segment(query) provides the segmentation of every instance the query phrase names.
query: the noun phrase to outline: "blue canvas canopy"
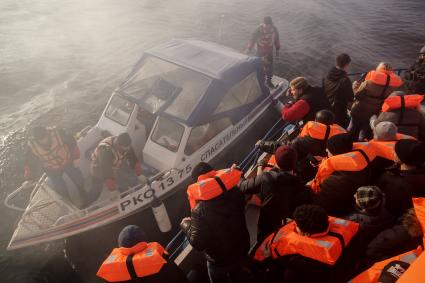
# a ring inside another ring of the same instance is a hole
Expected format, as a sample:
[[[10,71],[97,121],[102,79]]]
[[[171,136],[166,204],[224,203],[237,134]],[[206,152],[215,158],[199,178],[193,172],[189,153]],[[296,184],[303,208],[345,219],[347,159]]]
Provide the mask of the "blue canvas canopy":
[[[146,51],[140,60],[135,66],[125,82],[120,86],[117,92],[139,105],[150,112],[165,116],[191,126],[200,125],[212,120],[227,116],[235,122],[244,117],[255,105],[269,94],[269,89],[265,87],[261,73],[261,58],[247,56],[231,49],[214,43],[195,40],[174,39]],[[234,107],[223,105],[222,100],[226,97]],[[237,91],[246,93],[245,97]]]

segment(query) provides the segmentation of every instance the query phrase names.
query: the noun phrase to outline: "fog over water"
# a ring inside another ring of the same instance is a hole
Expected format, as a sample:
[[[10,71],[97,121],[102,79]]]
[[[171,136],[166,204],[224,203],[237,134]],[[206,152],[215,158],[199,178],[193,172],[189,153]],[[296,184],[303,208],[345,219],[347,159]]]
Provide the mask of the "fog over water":
[[[89,124],[94,124],[113,90],[126,76],[144,50],[173,37],[189,37],[218,42],[242,51],[252,32],[265,15],[271,15],[280,33],[282,46],[280,58],[276,60],[275,73],[288,79],[302,74],[314,83],[320,83],[321,79],[333,65],[335,56],[342,52],[348,53],[352,58],[351,72],[358,72],[372,68],[381,61],[387,61],[395,67],[406,67],[413,62],[417,52],[425,43],[425,29],[424,22],[425,0],[279,0],[254,1],[250,0],[181,0],[177,1],[153,0],[1,0],[0,5],[0,136],[5,140],[0,149],[0,194],[2,199],[22,181],[22,154],[24,146],[23,129],[30,123],[41,123],[49,125],[59,125],[74,132]],[[40,272],[51,258],[58,255],[63,247],[60,243],[49,247],[44,246],[12,252],[4,251],[19,215],[0,204],[0,270],[3,274],[0,282],[47,282],[48,278]]]

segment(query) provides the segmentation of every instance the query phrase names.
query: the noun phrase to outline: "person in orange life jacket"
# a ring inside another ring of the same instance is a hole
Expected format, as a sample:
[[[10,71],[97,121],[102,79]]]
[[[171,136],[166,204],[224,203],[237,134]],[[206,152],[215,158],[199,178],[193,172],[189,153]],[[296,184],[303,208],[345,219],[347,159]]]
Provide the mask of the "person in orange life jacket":
[[[128,133],[122,133],[117,136],[112,136],[105,139],[100,142],[92,155],[91,172],[92,170],[92,182],[91,201],[95,201],[100,194],[104,185],[111,191],[119,189],[120,193],[126,191],[129,187],[133,187],[141,183],[140,182],[137,177],[142,174],[141,165],[136,156],[134,151],[131,146],[131,139]]]
[[[97,272],[97,276],[108,282],[139,282],[154,283],[171,282],[186,283],[188,281],[185,275],[174,262],[168,259],[168,254],[160,244],[155,242],[147,242],[145,233],[141,228],[135,225],[128,225],[121,230],[118,239],[119,248],[115,248],[108,257],[102,264]]]
[[[423,265],[423,244],[422,237],[423,233],[425,209],[423,198],[413,198],[414,208],[410,210],[410,218],[407,230],[415,230],[416,237],[419,241],[414,245],[406,245],[406,242],[400,240],[406,237],[400,236],[400,232],[393,228],[382,232],[377,238],[380,242],[381,250],[385,251],[382,256],[373,261],[371,261],[364,267],[369,268],[348,282],[356,283],[367,282],[415,282],[422,282],[424,278],[422,274],[418,281],[416,281],[414,277],[409,277],[408,273],[411,273],[417,267],[409,267],[417,265],[419,263]],[[396,270],[387,268],[392,264],[396,263],[393,267],[400,265]],[[419,268],[418,272],[423,273],[423,268]],[[402,275],[407,268],[410,270],[403,275]],[[418,242],[421,245],[418,247]]]
[[[237,169],[233,166],[229,169],[215,171],[208,163],[202,162],[195,166],[192,172],[192,178],[194,183],[188,187],[188,191],[189,203],[191,207],[191,216],[183,219],[180,225],[188,240],[193,247],[197,250],[205,252],[210,281],[213,283],[220,282],[244,282],[249,281],[248,275],[243,268],[250,245],[250,239],[246,225],[245,216],[245,198],[241,191],[237,188],[242,172]]]
[[[329,110],[321,110],[316,113],[315,121],[310,121],[305,124],[299,136],[292,141],[291,146],[297,151],[298,157],[297,172],[303,180],[308,181],[314,177],[316,173],[318,164],[322,158],[327,156],[326,147],[327,140],[333,136],[338,134],[345,133],[345,129],[334,123],[334,114]]]
[[[410,81],[408,85],[408,92],[414,94],[425,94],[425,46],[423,46],[420,51],[419,54],[418,58],[416,61],[409,69],[405,74],[405,79]]]
[[[364,186],[357,189],[356,193],[354,194],[355,206],[354,204],[355,211],[342,218],[359,223],[360,227],[359,228],[362,233],[363,240],[368,243],[380,232],[385,229],[391,227],[394,223],[394,217],[388,211],[385,206],[386,196],[377,186]]]
[[[355,81],[353,83],[354,97],[354,102],[351,109],[351,121],[348,130],[356,140],[362,141],[365,139],[370,139],[372,133],[369,125],[369,121],[372,116],[379,113],[382,105],[384,101],[389,95],[391,93],[399,88],[404,84],[401,78],[395,75],[390,64],[383,62],[381,62],[375,70],[368,72],[363,82]]]
[[[322,160],[315,178],[310,184],[314,193],[314,202],[326,209],[326,211],[332,215],[345,215],[351,212],[353,201],[353,195],[359,187],[370,184],[370,178],[371,174],[368,165],[371,158],[367,153],[353,150],[353,144],[351,134],[340,134],[329,139],[327,145],[327,151],[330,158]],[[344,170],[340,169],[341,165]]]
[[[424,166],[425,158],[425,150],[422,142],[414,140],[402,139],[395,144],[395,154],[396,166],[387,169],[379,178],[376,183],[385,193],[387,196],[387,207],[391,213],[398,217],[408,209],[412,207],[411,197],[425,197],[425,190],[424,186],[425,182],[425,170]]]
[[[326,95],[331,105],[331,109],[335,116],[336,123],[345,128],[347,127],[350,120],[348,116],[347,110],[351,109],[351,105],[353,100],[354,94],[352,88],[352,84],[350,79],[347,75],[347,71],[349,67],[351,60],[350,55],[343,53],[338,55],[336,59],[336,66],[331,69],[327,75],[323,80],[323,88]]]
[[[341,269],[341,264],[348,260],[347,248],[351,248],[351,243],[358,230],[358,224],[353,222],[337,218],[329,217],[324,209],[316,205],[301,205],[294,211],[294,220],[268,236],[257,248],[255,252],[254,258],[268,267],[272,282],[283,282],[287,283],[298,282],[312,282],[320,278],[320,282],[343,282],[344,275]]]
[[[271,170],[263,172],[252,178],[242,180],[239,185],[239,189],[246,195],[259,197],[262,205],[258,222],[258,232],[257,239],[262,239],[273,231],[280,227],[288,217],[292,217],[293,212],[298,205],[311,202],[311,193],[309,189],[305,187],[300,178],[294,172],[297,160],[297,152],[288,145],[282,145],[276,151],[275,156],[276,164]]]
[[[320,87],[316,87],[310,86],[306,79],[303,77],[297,77],[291,81],[289,86],[288,93],[290,95],[295,99],[294,103],[290,102],[283,106],[281,110],[281,115],[283,120],[291,122],[302,120],[306,123],[306,122],[314,120],[316,113],[321,110],[330,108],[329,102]]]
[[[394,123],[398,128],[399,133],[411,136],[417,139],[424,140],[425,138],[425,119],[420,110],[421,103],[423,100],[423,95],[406,95],[401,91],[395,91],[385,100],[378,118],[375,114],[371,118],[371,126],[372,128],[381,122],[386,121]]]
[[[26,154],[26,163],[24,176],[26,180],[34,180],[33,173],[40,164],[46,174],[53,183],[53,189],[63,197],[72,202],[65,182],[63,178],[65,172],[75,185],[83,202],[83,207],[87,201],[86,192],[84,188],[84,180],[81,171],[75,167],[73,161],[80,159],[80,152],[76,140],[61,129],[52,128],[48,128],[41,126],[36,126],[30,130],[30,138],[28,142],[28,148]]]
[[[274,86],[271,80],[273,76],[273,46],[276,50],[276,57],[278,57],[280,48],[279,34],[277,29],[274,25],[271,16],[265,16],[262,24],[256,29],[246,47],[245,53],[249,53],[253,48],[255,44],[257,51],[255,56],[264,57],[267,62],[265,65],[266,82],[269,87],[274,88]]]

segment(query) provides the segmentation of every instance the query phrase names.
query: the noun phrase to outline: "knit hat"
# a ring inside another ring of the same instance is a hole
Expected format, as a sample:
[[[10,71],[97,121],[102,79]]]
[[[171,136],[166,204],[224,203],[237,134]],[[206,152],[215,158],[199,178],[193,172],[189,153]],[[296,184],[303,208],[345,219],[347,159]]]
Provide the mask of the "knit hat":
[[[305,77],[298,77],[294,79],[290,82],[290,86],[291,88],[300,89],[306,89],[309,85]]]
[[[419,54],[425,54],[425,46],[423,46],[420,51]]]
[[[276,162],[279,168],[284,171],[290,171],[294,169],[296,165],[297,159],[297,152],[291,147],[287,145],[283,145],[279,147],[278,147],[275,153],[275,156]]]
[[[272,21],[272,17],[270,16],[265,16],[263,20],[264,24],[269,24],[270,26],[273,22]]]
[[[369,211],[367,210],[372,210],[378,207],[379,207],[383,200],[384,196],[384,195],[380,189],[376,186],[362,186],[357,189],[355,196],[356,201],[356,205],[362,210]]]
[[[403,139],[398,141],[395,145],[395,152],[397,156],[400,161],[407,165],[414,166],[418,166],[424,163],[424,159],[425,152],[423,143],[419,141],[408,139]]]
[[[131,139],[128,133],[122,133],[118,135],[116,139],[116,143],[122,146],[126,147],[131,145]]]
[[[120,233],[118,239],[118,243],[119,247],[121,247],[130,248],[139,243],[142,242],[146,241],[146,236],[144,232],[139,226],[133,225],[129,225],[125,227],[124,227],[122,231]]]
[[[337,155],[345,153],[352,151],[353,143],[353,141],[351,135],[347,133],[343,133],[345,134],[339,134],[332,137],[327,141],[327,148],[329,152],[333,155]]]
[[[384,121],[379,123],[374,127],[374,138],[375,140],[384,141],[392,141],[396,140],[396,135],[398,131],[398,130],[397,126],[393,123],[388,121]]]
[[[383,283],[394,283],[403,275],[405,271],[409,268],[410,264],[402,261],[394,260],[396,261],[392,261],[389,263],[384,267],[378,280],[378,282]]]

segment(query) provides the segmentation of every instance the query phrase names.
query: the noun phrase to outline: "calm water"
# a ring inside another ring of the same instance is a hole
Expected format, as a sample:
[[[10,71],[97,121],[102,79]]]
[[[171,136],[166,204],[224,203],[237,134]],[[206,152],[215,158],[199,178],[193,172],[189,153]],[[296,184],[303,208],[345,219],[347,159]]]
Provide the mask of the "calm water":
[[[94,124],[112,91],[124,77],[140,56],[143,50],[172,37],[191,37],[218,42],[242,50],[253,31],[264,15],[271,15],[280,32],[282,45],[281,56],[276,62],[276,73],[289,79],[302,74],[317,84],[332,65],[337,54],[345,51],[351,55],[353,62],[351,71],[355,72],[374,67],[380,61],[388,61],[395,67],[405,67],[412,63],[417,52],[425,43],[424,19],[425,1],[421,0],[400,1],[396,0],[265,0],[261,1],[247,0],[182,0],[176,1],[154,0],[37,0],[1,0],[0,5],[0,135],[3,139],[3,145],[0,149],[0,173],[1,199],[22,181],[23,128],[30,123],[44,123],[50,125],[59,125],[74,132],[89,124]],[[19,215],[4,208],[1,201],[0,210],[0,262],[1,282],[78,282],[68,274],[62,274],[63,279],[57,279],[58,274],[65,262],[62,258],[62,245],[58,244],[9,252],[5,249]]]

